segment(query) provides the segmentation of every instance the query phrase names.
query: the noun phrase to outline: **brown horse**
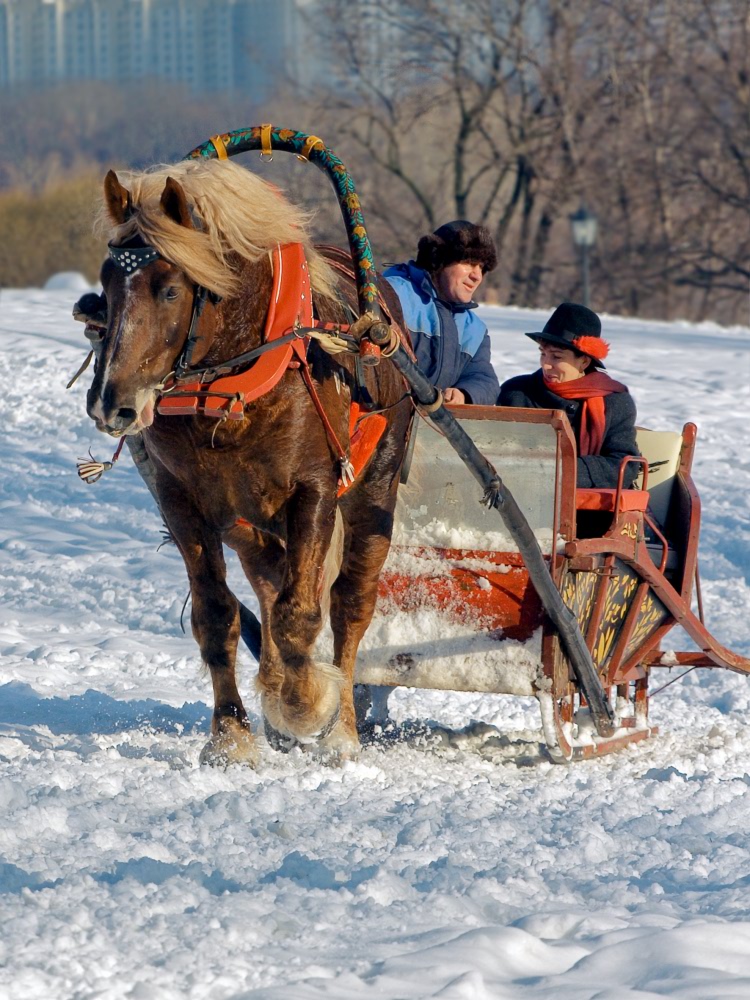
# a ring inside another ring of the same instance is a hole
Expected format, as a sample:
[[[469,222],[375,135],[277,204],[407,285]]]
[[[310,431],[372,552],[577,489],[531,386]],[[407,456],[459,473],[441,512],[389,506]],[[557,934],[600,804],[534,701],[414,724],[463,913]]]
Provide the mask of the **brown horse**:
[[[161,512],[186,564],[192,599],[192,628],[214,685],[213,733],[201,756],[202,762],[255,762],[258,753],[234,676],[240,625],[237,600],[227,586],[223,543],[236,551],[261,608],[262,644],[258,681],[267,732],[304,744],[314,743],[335,754],[347,755],[359,747],[353,701],[353,677],[358,645],[373,616],[379,574],[388,551],[397,488],[411,408],[397,370],[385,359],[376,367],[359,367],[352,355],[329,356],[314,341],[308,349],[309,373],[331,427],[327,430],[299,368],[289,367],[272,390],[243,406],[240,419],[217,419],[204,415],[164,415],[158,412],[168,378],[181,363],[198,370],[233,359],[261,343],[272,290],[272,253],[279,245],[302,243],[309,268],[316,316],[322,322],[346,323],[345,301],[356,302],[353,287],[309,244],[308,219],[273,187],[230,161],[203,160],[128,175],[123,186],[112,171],[105,180],[103,215],[111,251],[100,272],[108,307],[108,321],[86,407],[99,429],[116,437],[141,433],[151,463]],[[371,458],[350,488],[337,500],[341,468],[331,434],[348,450],[350,402],[358,393],[387,418],[387,425]],[[321,599],[324,568],[339,510],[343,527],[339,570],[330,592],[330,617],[334,640],[334,664],[316,663],[312,650],[322,625]]]

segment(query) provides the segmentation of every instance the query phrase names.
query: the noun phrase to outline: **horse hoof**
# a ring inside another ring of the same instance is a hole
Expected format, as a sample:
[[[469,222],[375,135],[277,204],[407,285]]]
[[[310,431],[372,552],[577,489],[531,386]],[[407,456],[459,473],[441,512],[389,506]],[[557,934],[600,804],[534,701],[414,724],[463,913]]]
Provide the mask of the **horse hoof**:
[[[301,745],[291,735],[285,734],[275,729],[264,716],[264,730],[266,739],[272,749],[284,753],[288,753],[293,749]]]
[[[317,743],[326,739],[335,728],[339,720],[342,676],[338,668],[329,663],[316,663],[300,674],[285,679],[278,707],[282,722],[280,729],[288,732],[301,744]]]
[[[320,740],[315,751],[329,764],[341,764],[357,758],[361,750],[361,745],[356,732],[352,734],[339,718],[329,734]]]
[[[220,731],[213,734],[201,751],[199,762],[203,765],[226,768],[231,764],[239,764],[252,767],[256,766],[259,760],[259,755],[257,746],[254,736],[247,726],[232,718],[223,718],[220,723]]]

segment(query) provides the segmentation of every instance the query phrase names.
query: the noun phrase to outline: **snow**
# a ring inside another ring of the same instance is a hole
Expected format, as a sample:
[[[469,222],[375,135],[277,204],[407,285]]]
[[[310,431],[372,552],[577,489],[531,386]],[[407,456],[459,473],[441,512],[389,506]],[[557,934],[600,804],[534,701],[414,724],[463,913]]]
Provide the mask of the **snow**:
[[[179,630],[187,579],[174,548],[163,547],[151,499],[127,456],[94,487],[79,483],[74,462],[89,451],[108,459],[113,444],[96,433],[83,408],[88,374],[67,393],[64,387],[86,351],[82,327],[70,320],[71,292],[3,291],[0,297],[0,370],[3,374],[0,505],[0,996],[9,1000],[324,1000],[440,998],[444,1000],[725,1000],[750,997],[750,726],[750,679],[724,671],[695,671],[653,699],[651,714],[661,734],[618,755],[566,767],[550,764],[540,751],[539,708],[530,698],[401,689],[391,696],[396,735],[342,767],[327,767],[307,755],[265,752],[258,770],[199,768],[212,697],[192,639]],[[631,386],[643,425],[678,430],[687,419],[699,424],[695,478],[703,503],[701,566],[706,616],[714,633],[730,648],[749,656],[750,330],[605,318],[611,372]],[[487,307],[497,369],[503,378],[531,368],[535,350],[522,331],[539,329],[547,314]],[[241,654],[241,685],[252,719],[259,722],[252,660]],[[420,636],[425,649],[441,638],[439,623],[427,621]],[[232,586],[249,602],[248,588],[233,567]],[[674,630],[668,647],[685,649],[686,638]],[[654,687],[675,674],[656,672]]]
[[[67,271],[65,272],[59,272],[49,277],[45,283],[44,288],[49,291],[66,291],[79,294],[92,291],[93,287],[80,272]]]

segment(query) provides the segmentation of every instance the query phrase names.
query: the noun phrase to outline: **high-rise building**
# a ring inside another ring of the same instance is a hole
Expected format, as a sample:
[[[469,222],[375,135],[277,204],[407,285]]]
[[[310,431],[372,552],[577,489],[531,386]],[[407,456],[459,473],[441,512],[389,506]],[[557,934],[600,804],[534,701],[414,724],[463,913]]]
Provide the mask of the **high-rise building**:
[[[3,54],[0,58],[0,88],[7,86],[9,82],[7,53],[8,49],[8,13],[7,6],[4,5],[0,7],[0,54]]]
[[[43,85],[56,81],[90,79],[122,82],[154,77],[187,84],[194,91],[240,91],[262,101],[286,76],[308,81],[314,74],[311,52],[302,44],[301,12],[312,0],[0,0],[0,87],[22,84]]]

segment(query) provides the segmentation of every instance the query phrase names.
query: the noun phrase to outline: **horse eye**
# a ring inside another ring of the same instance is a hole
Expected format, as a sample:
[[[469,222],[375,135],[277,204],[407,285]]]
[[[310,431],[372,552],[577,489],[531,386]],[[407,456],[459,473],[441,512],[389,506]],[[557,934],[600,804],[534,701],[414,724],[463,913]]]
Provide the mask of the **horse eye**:
[[[179,297],[180,291],[176,286],[170,286],[165,290],[164,295],[165,299],[171,301],[175,300]]]

